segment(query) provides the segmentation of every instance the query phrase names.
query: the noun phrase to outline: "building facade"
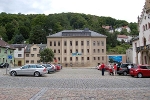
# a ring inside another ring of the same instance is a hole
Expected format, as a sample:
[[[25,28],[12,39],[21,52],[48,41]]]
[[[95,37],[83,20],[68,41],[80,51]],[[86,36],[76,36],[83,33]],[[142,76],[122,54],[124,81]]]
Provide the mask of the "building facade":
[[[14,57],[15,61],[14,59],[14,65],[17,66],[21,66],[25,64],[24,60],[25,56],[24,55],[25,47],[28,45],[24,44],[11,44],[11,46],[13,46],[15,48],[14,53]]]
[[[24,51],[25,58],[24,56],[25,64],[33,64],[31,63],[35,64],[34,63],[38,64],[41,63],[40,58],[40,51],[45,49],[46,48],[46,44],[28,44],[25,48],[25,53]]]
[[[14,62],[14,52],[15,48],[14,48],[9,44],[1,39],[0,40],[0,63],[6,63],[6,62],[10,64],[8,65],[12,65]]]
[[[150,64],[150,0],[146,0],[145,4],[140,17],[138,17],[138,21],[139,35],[139,40],[135,43],[134,41],[133,44],[133,48],[136,48],[134,52],[136,52],[136,57],[134,59],[136,58],[136,63],[139,64]]]
[[[86,28],[87,29],[81,30],[65,30],[49,36],[47,36],[47,47],[53,50],[53,51],[55,55],[56,60],[57,58],[57,63],[60,63],[65,66],[73,66],[77,67],[88,66],[95,66],[103,62],[106,63],[106,58],[107,60],[106,53],[106,36],[90,30]]]
[[[130,48],[126,50],[126,62],[129,63],[133,63],[133,48],[131,46]]]

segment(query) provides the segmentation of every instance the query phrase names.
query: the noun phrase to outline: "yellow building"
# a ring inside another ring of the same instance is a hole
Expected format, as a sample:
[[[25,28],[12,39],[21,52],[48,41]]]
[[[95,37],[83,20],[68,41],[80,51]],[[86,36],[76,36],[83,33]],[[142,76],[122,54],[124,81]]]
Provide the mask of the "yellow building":
[[[78,67],[83,66],[88,67],[95,66],[102,62],[107,63],[106,46],[106,38],[107,36],[101,34],[90,30],[87,28],[83,29],[85,30],[65,30],[49,36],[47,36],[47,47],[52,49],[54,53],[57,60],[57,63],[61,63],[64,66],[73,66]]]

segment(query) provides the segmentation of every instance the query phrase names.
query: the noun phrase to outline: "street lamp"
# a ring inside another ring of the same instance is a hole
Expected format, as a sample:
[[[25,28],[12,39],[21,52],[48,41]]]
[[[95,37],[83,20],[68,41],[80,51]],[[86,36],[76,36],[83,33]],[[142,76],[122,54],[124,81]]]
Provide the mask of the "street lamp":
[[[7,53],[8,47],[7,47],[4,52],[6,55],[6,75],[7,73],[7,69],[8,71],[7,66]]]

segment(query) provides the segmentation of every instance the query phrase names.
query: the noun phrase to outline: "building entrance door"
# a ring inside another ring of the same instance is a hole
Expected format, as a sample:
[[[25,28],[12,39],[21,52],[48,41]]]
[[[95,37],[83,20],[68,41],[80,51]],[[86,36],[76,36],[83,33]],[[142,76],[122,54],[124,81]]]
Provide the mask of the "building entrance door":
[[[21,61],[18,61],[18,66],[22,66],[22,65]]]

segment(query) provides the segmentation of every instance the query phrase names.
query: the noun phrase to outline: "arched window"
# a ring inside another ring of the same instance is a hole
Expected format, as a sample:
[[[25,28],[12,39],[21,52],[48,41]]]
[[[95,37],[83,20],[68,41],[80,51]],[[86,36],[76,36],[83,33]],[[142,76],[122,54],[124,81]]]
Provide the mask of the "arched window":
[[[145,31],[145,26],[143,24],[143,31]]]

